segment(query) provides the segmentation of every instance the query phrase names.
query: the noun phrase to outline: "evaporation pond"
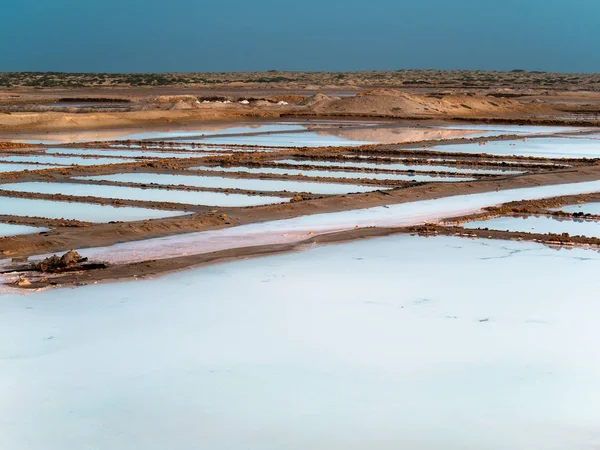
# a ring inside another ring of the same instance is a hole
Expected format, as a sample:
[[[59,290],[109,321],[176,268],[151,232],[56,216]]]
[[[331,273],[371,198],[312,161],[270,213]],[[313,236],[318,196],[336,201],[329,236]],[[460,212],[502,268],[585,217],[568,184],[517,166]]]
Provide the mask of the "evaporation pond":
[[[466,125],[447,125],[442,127],[446,129],[459,130],[464,130],[485,132],[487,136],[508,135],[512,134],[523,135],[548,134],[560,133],[573,131],[577,131],[579,128],[570,127],[548,126],[511,125],[496,125],[474,124],[468,124]]]
[[[192,142],[202,139],[203,136],[220,135],[220,134],[229,135],[256,133],[282,132],[289,131],[304,130],[306,127],[297,124],[275,123],[273,124],[238,124],[234,125],[228,124],[223,124],[207,125],[190,129],[159,130],[138,132],[119,137],[120,139],[137,140],[186,140]]]
[[[132,159],[95,157],[85,158],[78,156],[65,156],[43,155],[12,155],[10,156],[4,156],[0,157],[0,162],[38,163],[46,164],[67,165],[92,166],[96,165],[115,164],[130,162],[136,162]]]
[[[195,268],[156,278],[50,290],[28,295],[4,294],[0,303],[0,442],[4,450],[137,450],[193,449],[438,450],[590,450],[600,448],[600,381],[599,328],[600,254],[589,250],[557,251],[536,243],[398,235]],[[510,281],[504,290],[498,285]]]
[[[591,203],[586,203],[567,205],[560,207],[556,208],[552,208],[552,210],[557,211],[563,211],[569,213],[580,213],[596,215],[600,215],[600,202],[589,202]]]
[[[0,223],[0,237],[14,236],[21,235],[37,233],[41,232],[48,231],[48,228],[44,228],[22,225],[12,224]],[[4,202],[4,199],[0,197],[0,202]]]
[[[229,178],[194,175],[179,175],[144,173],[126,173],[122,174],[76,177],[76,179],[87,180],[145,184],[153,183],[163,185],[183,185],[192,187],[203,188],[239,189],[243,190],[271,192],[287,191],[292,192],[308,192],[316,194],[332,195],[376,191],[382,187],[345,184],[323,183],[286,180]]]
[[[22,172],[28,170],[36,170],[55,169],[59,169],[61,166],[44,165],[28,164],[21,164],[9,163],[11,164],[6,163],[4,164],[0,163],[0,173],[18,172]]]
[[[170,211],[131,207],[118,207],[85,203],[22,198],[4,197],[0,198],[0,215],[7,215],[29,217],[39,217],[51,219],[77,220],[86,222],[103,223],[114,221],[134,221],[179,216],[187,213],[180,211]]]
[[[261,168],[240,167],[198,167],[190,170],[204,170],[216,172],[220,172],[233,173],[237,172],[255,174],[266,174],[296,176],[337,178],[356,179],[373,179],[383,181],[406,181],[429,182],[448,182],[471,181],[474,179],[472,178],[432,176],[426,175],[404,174],[382,173],[354,171],[336,171],[301,169],[261,167]]]
[[[339,146],[357,146],[374,143],[369,141],[356,141],[328,134],[324,131],[322,132],[275,133],[273,134],[249,135],[242,135],[222,137],[213,137],[201,140],[204,143],[221,144],[253,145],[275,147],[316,147]]]
[[[215,153],[186,151],[184,152],[162,151],[126,150],[91,149],[72,149],[54,148],[47,150],[47,153],[51,153],[63,155],[88,156],[101,157],[113,157],[136,158],[154,159],[173,158],[201,158],[219,155]]]
[[[600,237],[600,222],[580,219],[558,218],[546,216],[529,216],[527,217],[500,217],[487,220],[476,221],[463,224],[464,228],[471,229],[484,228],[501,231],[521,232],[545,234],[549,233],[556,234],[568,233],[573,236],[577,235],[581,235],[589,237]]]
[[[525,140],[511,140],[487,142],[484,146],[476,143],[466,144],[457,144],[436,146],[425,149],[440,152],[475,154],[483,153],[504,156],[523,156],[553,158],[600,158],[600,141],[592,139],[587,139],[579,138],[575,139],[565,138],[533,138]]]
[[[25,182],[25,183],[0,184],[0,190],[22,192],[46,194],[59,194],[83,197],[91,197],[154,202],[166,202],[184,204],[218,206],[232,207],[253,206],[285,202],[287,199],[277,197],[255,196],[236,194],[229,194],[217,192],[206,192],[188,191],[118,186],[72,183]],[[90,179],[95,177],[80,177],[80,179]]]
[[[465,174],[507,175],[523,173],[522,172],[508,169],[486,169],[470,168],[441,165],[419,165],[392,163],[350,162],[311,160],[300,160],[288,159],[286,160],[280,160],[272,161],[280,164],[301,165],[309,165],[323,167],[348,168],[361,169],[375,169],[422,172],[441,172]]]

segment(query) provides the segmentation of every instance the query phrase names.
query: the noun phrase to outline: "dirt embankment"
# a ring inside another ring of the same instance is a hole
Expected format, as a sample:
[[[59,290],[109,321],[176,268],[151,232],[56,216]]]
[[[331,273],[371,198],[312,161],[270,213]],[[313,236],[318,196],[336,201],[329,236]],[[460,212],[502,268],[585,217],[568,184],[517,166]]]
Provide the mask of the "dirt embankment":
[[[37,113],[15,113],[0,116],[0,131],[4,132],[25,131],[44,131],[89,129],[98,129],[116,127],[132,127],[148,125],[163,125],[192,123],[211,120],[247,118],[276,118],[280,115],[268,110],[243,109],[239,108],[217,109],[205,108],[201,110],[160,110],[117,112],[78,113],[61,113],[57,112]]]
[[[536,104],[525,104],[516,100],[472,94],[440,94],[418,95],[390,89],[377,89],[360,93],[354,97],[342,98],[332,98],[321,95],[316,96],[306,101],[307,110],[316,114],[336,115],[388,115],[392,117],[480,117],[531,116],[537,114],[548,113],[552,110],[548,105]]]
[[[211,120],[221,120],[245,118],[273,118],[295,116],[328,117],[337,116],[427,119],[529,119],[539,116],[550,116],[558,114],[554,107],[546,103],[522,102],[518,100],[471,93],[431,94],[413,94],[391,89],[376,89],[360,93],[353,97],[331,97],[321,94],[306,98],[290,95],[277,103],[255,99],[243,102],[219,101],[200,101],[199,97],[189,95],[163,96],[140,99],[127,111],[93,112],[13,112],[0,115],[0,131],[43,131],[89,129],[195,123]]]

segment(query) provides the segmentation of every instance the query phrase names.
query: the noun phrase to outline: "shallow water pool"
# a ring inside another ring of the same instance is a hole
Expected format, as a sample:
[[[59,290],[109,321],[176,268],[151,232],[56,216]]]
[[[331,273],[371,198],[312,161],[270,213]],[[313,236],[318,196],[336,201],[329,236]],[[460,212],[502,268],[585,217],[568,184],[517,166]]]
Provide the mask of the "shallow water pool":
[[[27,217],[39,217],[51,219],[77,220],[86,222],[103,223],[114,221],[134,221],[179,216],[187,213],[180,211],[170,211],[131,207],[116,207],[85,203],[7,197],[0,197],[0,215],[9,215]]]
[[[22,183],[0,184],[0,190],[32,193],[53,194],[59,194],[83,197],[89,196],[93,197],[141,201],[178,203],[183,204],[240,207],[261,205],[285,202],[285,198],[262,196],[254,196],[238,194],[229,194],[217,192],[181,191],[180,190],[148,189],[133,187],[88,184],[68,183],[26,182]],[[80,179],[92,179],[97,177],[80,177]]]
[[[55,169],[59,169],[62,167],[58,166],[37,164],[33,164],[3,163],[5,164],[0,163],[0,173],[21,172],[28,170],[36,170]]]
[[[0,223],[0,237],[4,237],[21,235],[37,233],[43,232],[49,230],[46,228],[36,227],[23,225],[13,224]],[[4,201],[0,197],[0,202]]]
[[[443,127],[447,129],[462,130],[474,130],[486,132],[490,135],[496,135],[519,134],[527,135],[544,134],[550,134],[578,131],[580,128],[574,127],[548,126],[511,125],[502,124],[496,125],[474,124],[466,124],[464,125],[447,125]]]
[[[85,158],[77,156],[65,156],[43,155],[13,155],[9,156],[0,156],[0,162],[31,163],[36,163],[58,165],[70,165],[89,166],[109,164],[115,164],[131,162],[136,162],[132,159],[118,158],[105,158],[101,157]]]
[[[385,181],[405,181],[428,182],[451,182],[470,181],[474,180],[473,178],[459,177],[447,177],[431,175],[401,174],[367,172],[335,171],[303,169],[273,168],[269,167],[251,168],[239,166],[240,167],[203,167],[193,168],[189,170],[205,170],[219,172],[233,173],[238,172],[256,174],[267,174],[297,176],[338,178],[357,179],[371,179]]]
[[[463,224],[464,228],[470,229],[485,228],[493,230],[517,232],[537,233],[544,234],[550,233],[557,234],[568,233],[573,236],[577,235],[581,235],[589,237],[600,237],[600,222],[580,219],[559,218],[544,216],[530,216],[526,217],[500,217],[487,220],[475,221]]]
[[[181,185],[202,188],[240,189],[253,191],[276,192],[282,191],[295,192],[308,192],[316,194],[331,195],[374,191],[382,188],[374,186],[369,186],[346,184],[325,183],[285,180],[262,179],[240,179],[193,175],[179,175],[144,173],[126,173],[121,174],[79,177],[75,178],[85,180],[148,184],[152,183],[164,185]]]
[[[526,140],[500,141],[488,142],[484,145],[474,144],[458,144],[435,146],[427,149],[440,152],[454,152],[470,154],[483,153],[506,156],[523,156],[553,158],[600,158],[600,141],[591,139],[549,138],[534,138]]]
[[[287,159],[272,161],[277,163],[295,165],[307,165],[327,167],[352,168],[363,169],[377,169],[422,172],[442,172],[462,174],[479,174],[502,175],[510,175],[523,173],[524,172],[508,169],[489,169],[467,168],[463,167],[428,164],[405,164],[393,163],[347,162],[333,161],[311,160],[301,160]]]
[[[600,202],[589,202],[587,203],[575,204],[571,205],[567,205],[560,207],[556,208],[552,208],[552,210],[557,211],[563,211],[569,213],[582,213],[587,214],[600,215]]]
[[[299,133],[283,133],[245,136],[212,137],[201,140],[204,143],[221,144],[253,145],[275,147],[316,147],[339,146],[356,146],[374,143],[369,141],[358,141],[327,134],[326,132],[301,132]]]
[[[212,156],[216,156],[219,154],[206,152],[190,152],[192,151],[179,152],[163,151],[165,152],[155,151],[133,150],[118,150],[96,149],[74,149],[54,148],[45,151],[50,154],[66,155],[83,156],[108,157],[135,158],[159,159],[170,158],[202,158]]]
[[[141,140],[145,140],[149,139],[156,140],[174,140],[181,141],[196,142],[195,138],[202,139],[202,143],[206,141],[202,136],[207,136],[225,134],[229,135],[253,133],[262,133],[306,130],[305,126],[297,124],[279,123],[271,123],[269,124],[240,124],[219,124],[200,126],[189,129],[160,130],[144,132],[137,132],[119,137],[120,139]]]

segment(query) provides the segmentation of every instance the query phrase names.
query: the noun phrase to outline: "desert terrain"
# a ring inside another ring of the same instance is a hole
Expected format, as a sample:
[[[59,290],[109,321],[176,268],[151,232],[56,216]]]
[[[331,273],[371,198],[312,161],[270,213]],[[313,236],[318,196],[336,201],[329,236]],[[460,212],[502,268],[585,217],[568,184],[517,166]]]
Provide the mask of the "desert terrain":
[[[0,183],[76,183],[80,185],[147,188],[157,183],[111,181],[110,174],[156,174],[183,181],[190,168],[199,169],[198,175],[217,175],[229,179],[305,181],[348,184],[348,192],[356,184],[372,187],[362,194],[327,195],[306,191],[252,189],[224,186],[156,185],[176,195],[182,191],[223,193],[281,199],[272,205],[240,207],[177,203],[161,200],[67,195],[62,192],[1,192],[13,198],[72,201],[104,205],[139,207],[186,213],[167,218],[138,222],[111,221],[107,224],[92,224],[73,218],[20,217],[9,213],[2,216],[7,223],[51,228],[51,232],[2,237],[2,253],[14,262],[45,254],[194,232],[304,216],[491,191],[597,179],[596,158],[509,155],[503,157],[486,153],[486,144],[496,141],[547,139],[554,137],[593,138],[599,130],[600,80],[597,76],[515,72],[408,71],[349,73],[289,73],[283,72],[224,74],[144,74],[136,75],[4,73],[0,78],[0,134],[4,156],[13,161],[43,161],[52,153],[61,165],[0,172]],[[17,283],[29,289],[58,284],[146,275],[203,263],[208,257],[202,253],[185,257],[185,262],[167,259],[158,263],[103,267],[86,273],[70,269],[67,276],[19,275]],[[305,133],[334,137],[340,144],[315,147],[301,141]],[[353,239],[377,231],[357,229],[309,239]],[[210,261],[255,253],[253,249],[222,249],[223,255],[211,254]],[[440,152],[435,149],[468,143],[476,153]],[[480,133],[480,127],[512,127],[507,132]],[[473,169],[473,178],[461,182],[460,168]],[[518,128],[540,126],[533,136],[524,136]],[[89,164],[70,163],[64,151],[83,161],[87,156]],[[462,232],[437,225],[435,233]],[[278,147],[277,136],[289,138],[289,143]],[[86,181],[85,177],[110,176],[107,180]],[[7,265],[5,272],[18,273],[18,265]],[[124,148],[132,158],[114,158]],[[260,255],[268,251],[268,245],[255,249]],[[298,246],[298,242],[282,246],[287,251]],[[399,160],[405,164],[400,170],[392,165]],[[553,236],[530,238],[555,241]],[[216,135],[224,144],[210,142]],[[509,238],[523,238],[522,234],[512,233]],[[147,149],[154,151],[151,157],[144,157]],[[102,162],[92,159],[107,155]],[[421,166],[416,173],[410,165]],[[282,251],[279,243],[272,251]]]
[[[539,396],[527,403],[548,422],[564,425],[564,439],[594,440],[571,424],[572,417],[593,417],[599,403],[587,404],[600,366],[585,336],[572,329],[594,330],[593,314],[580,316],[563,303],[586,310],[600,249],[600,75],[516,71],[508,72],[411,70],[388,72],[318,73],[307,72],[126,74],[0,73],[0,292],[8,304],[5,342],[21,335],[25,353],[0,355],[18,362],[12,379],[24,378],[30,390],[13,398],[40,395],[45,437],[65,423],[64,412],[131,399],[122,413],[179,416],[181,409],[219,415],[222,428],[255,439],[255,430],[273,429],[273,419],[264,411],[252,419],[242,413],[244,402],[276,411],[291,410],[314,429],[332,403],[349,415],[326,431],[337,435],[353,423],[369,434],[392,433],[365,419],[375,404],[411,423],[398,408],[404,402],[424,417],[432,412],[423,396],[436,396],[437,373],[449,383],[438,394],[486,411],[501,450],[527,441],[529,448],[547,448],[557,437],[536,428],[524,409],[504,407],[506,397],[518,405],[524,383],[542,382]],[[157,445],[167,448],[183,434],[203,439],[213,431],[204,425],[178,422],[161,430]],[[82,361],[83,381],[75,382],[60,369],[63,359]],[[561,409],[546,404],[557,400],[556,386],[574,393]],[[114,437],[138,433],[144,424],[134,422],[130,431],[111,423]],[[24,317],[41,331],[26,336],[15,327]],[[31,369],[49,373],[46,386],[25,376]],[[463,419],[448,409],[439,413],[459,430]],[[457,352],[467,366],[444,365],[445,355]],[[163,392],[162,376],[183,389],[186,393]],[[120,395],[97,387],[114,378]],[[84,425],[68,429],[78,438],[89,436]],[[481,399],[488,395],[499,409],[489,412]],[[0,409],[0,428],[15,421]],[[472,374],[487,381],[481,392]],[[514,416],[525,425],[513,434]],[[67,406],[52,414],[60,396]],[[289,398],[293,379],[300,396]],[[26,436],[11,425],[17,440]],[[343,441],[324,439],[334,447]]]

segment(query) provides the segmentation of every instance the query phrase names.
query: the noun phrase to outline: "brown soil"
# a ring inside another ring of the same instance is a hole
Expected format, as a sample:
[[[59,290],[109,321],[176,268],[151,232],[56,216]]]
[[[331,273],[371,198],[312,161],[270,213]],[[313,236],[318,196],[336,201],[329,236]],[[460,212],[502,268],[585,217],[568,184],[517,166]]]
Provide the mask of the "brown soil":
[[[565,115],[565,111],[582,110],[581,101],[600,102],[600,94],[593,92],[582,92],[578,98],[573,92],[553,92],[551,103],[546,100],[550,97],[542,92],[526,95],[503,95],[485,90],[467,92],[456,89],[444,92],[429,93],[388,88],[366,90],[355,96],[339,98],[318,94],[308,99],[288,89],[283,89],[258,98],[246,106],[234,101],[228,104],[212,102],[205,104],[194,99],[211,98],[206,89],[200,97],[197,90],[128,88],[121,96],[130,103],[126,111],[115,111],[107,112],[83,110],[87,112],[41,111],[22,112],[16,111],[0,115],[0,132],[46,131],[108,128],[195,123],[211,120],[238,120],[242,118],[272,118],[301,116],[324,117],[372,117],[402,119],[439,119],[492,121],[503,120],[536,123],[580,123],[584,125],[600,123],[597,118],[575,122]],[[18,105],[35,104],[40,101],[59,100],[64,97],[85,98],[109,97],[114,101],[114,90],[105,89],[108,95],[99,95],[103,88],[38,91],[21,88],[15,94],[12,90],[0,91],[0,96],[10,100],[11,96],[18,96]],[[282,106],[273,102],[278,99],[284,99],[289,105]],[[562,97],[565,103],[559,103]]]

